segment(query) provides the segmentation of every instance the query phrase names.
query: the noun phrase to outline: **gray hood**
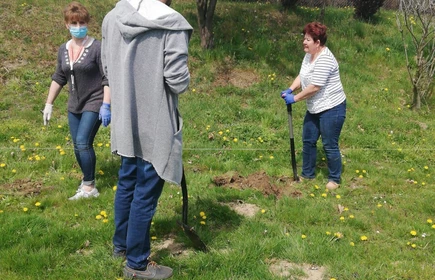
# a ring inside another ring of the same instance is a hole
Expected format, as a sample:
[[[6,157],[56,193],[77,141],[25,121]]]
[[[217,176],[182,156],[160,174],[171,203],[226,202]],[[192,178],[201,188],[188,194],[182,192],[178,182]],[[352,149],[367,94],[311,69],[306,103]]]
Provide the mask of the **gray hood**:
[[[189,31],[189,37],[191,34],[193,29],[191,25],[185,20],[183,16],[165,4],[157,0],[123,0],[118,2],[115,8],[118,15],[117,20],[117,24],[123,38],[130,40],[138,35],[148,31],[157,29],[162,30],[185,31]]]

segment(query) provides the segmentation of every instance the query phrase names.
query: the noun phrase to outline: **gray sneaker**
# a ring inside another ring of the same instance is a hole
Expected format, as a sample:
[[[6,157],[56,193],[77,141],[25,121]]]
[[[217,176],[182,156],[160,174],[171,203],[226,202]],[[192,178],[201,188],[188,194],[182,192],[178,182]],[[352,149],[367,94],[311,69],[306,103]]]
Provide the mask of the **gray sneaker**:
[[[78,190],[77,190],[75,195],[67,199],[72,200],[77,200],[83,198],[88,198],[97,197],[99,196],[99,192],[98,192],[97,188],[91,189],[93,190],[89,192],[84,190],[83,190],[80,186]]]
[[[173,273],[173,271],[170,267],[159,265],[158,266],[156,262],[151,262],[147,264],[147,269],[142,271],[143,270],[135,270],[131,268],[126,265],[124,268],[124,277],[128,279],[166,279],[171,277]]]

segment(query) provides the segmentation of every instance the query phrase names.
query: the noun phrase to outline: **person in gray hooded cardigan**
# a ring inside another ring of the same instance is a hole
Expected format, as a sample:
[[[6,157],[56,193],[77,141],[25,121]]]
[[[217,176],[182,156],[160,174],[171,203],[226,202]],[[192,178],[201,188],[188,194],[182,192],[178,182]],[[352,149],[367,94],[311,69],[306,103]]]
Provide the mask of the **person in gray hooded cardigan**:
[[[188,56],[188,45],[192,31],[192,27],[183,16],[162,2],[155,0],[121,0],[104,18],[102,26],[102,61],[104,70],[109,82],[111,93],[111,148],[113,153],[121,156],[121,163],[115,200],[115,230],[113,241],[115,256],[126,256],[127,261],[124,270],[124,276],[142,279],[164,279],[172,276],[172,268],[160,266],[148,260],[150,253],[150,225],[165,181],[180,185],[182,176],[182,119],[178,110],[178,95],[187,90],[190,80],[190,75],[187,62]]]

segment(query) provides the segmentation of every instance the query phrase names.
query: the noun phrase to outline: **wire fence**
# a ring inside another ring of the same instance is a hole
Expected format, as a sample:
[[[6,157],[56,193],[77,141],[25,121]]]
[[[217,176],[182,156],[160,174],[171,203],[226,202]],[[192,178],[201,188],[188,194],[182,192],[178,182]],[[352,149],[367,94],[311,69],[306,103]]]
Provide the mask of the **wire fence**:
[[[329,6],[342,7],[353,6],[355,0],[326,0],[326,5]],[[300,5],[312,7],[322,7],[324,4],[324,0],[300,0],[297,2],[299,6]],[[385,0],[383,5],[382,8],[389,9],[398,9],[400,1],[401,0]]]

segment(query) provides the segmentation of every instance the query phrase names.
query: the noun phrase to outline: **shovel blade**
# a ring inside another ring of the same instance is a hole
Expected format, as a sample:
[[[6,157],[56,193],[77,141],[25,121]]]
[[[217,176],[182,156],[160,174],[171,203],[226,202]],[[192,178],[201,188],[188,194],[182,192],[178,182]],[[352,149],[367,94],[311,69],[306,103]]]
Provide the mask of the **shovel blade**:
[[[194,247],[195,248],[204,252],[207,252],[208,250],[207,246],[205,244],[200,238],[195,231],[193,227],[191,227],[186,224],[179,222],[177,223],[180,224],[183,230],[188,237],[192,242]]]

